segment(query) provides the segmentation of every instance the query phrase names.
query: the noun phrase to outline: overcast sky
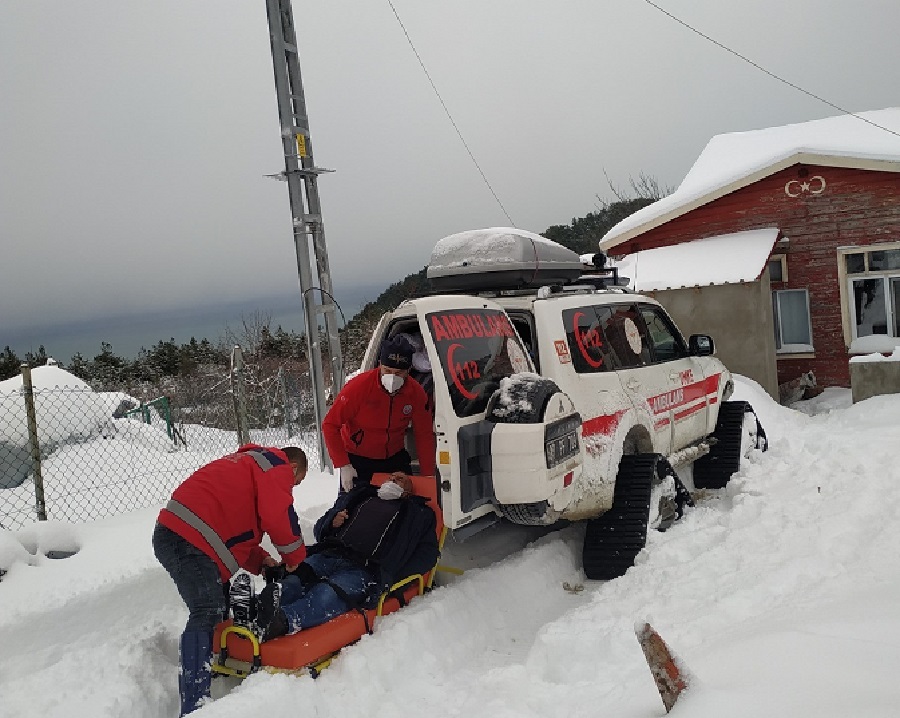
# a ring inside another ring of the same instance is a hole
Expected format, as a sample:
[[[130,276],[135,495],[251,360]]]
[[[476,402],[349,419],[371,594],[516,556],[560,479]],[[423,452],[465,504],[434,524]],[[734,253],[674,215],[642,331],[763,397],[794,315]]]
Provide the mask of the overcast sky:
[[[1,0],[0,22],[0,329],[246,299],[250,311],[256,298],[299,291],[286,185],[263,177],[283,169],[264,0]],[[614,200],[603,171],[620,187],[643,172],[674,189],[712,135],[829,117],[839,112],[775,80],[687,30],[642,0],[453,0],[394,0],[394,5],[471,150],[517,227],[539,232],[597,209],[598,199]],[[425,265],[434,242],[451,232],[510,223],[468,156],[414,56],[387,0],[293,0],[316,163],[337,170],[319,182],[333,280],[337,292],[355,285],[384,286]],[[702,31],[792,82],[853,112],[900,105],[900,4],[896,0],[724,2],[720,0],[659,0],[660,5]]]

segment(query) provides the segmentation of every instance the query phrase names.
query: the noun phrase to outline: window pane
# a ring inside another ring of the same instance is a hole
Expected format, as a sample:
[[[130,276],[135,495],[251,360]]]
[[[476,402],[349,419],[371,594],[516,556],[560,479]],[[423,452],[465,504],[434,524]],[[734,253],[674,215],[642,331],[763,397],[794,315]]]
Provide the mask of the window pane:
[[[463,309],[435,312],[425,316],[439,354],[453,407],[458,416],[472,416],[483,411],[490,397],[499,386],[500,380],[512,374],[528,370],[527,354],[519,341],[505,312],[489,309]]]
[[[855,280],[852,281],[855,307],[856,336],[861,337],[876,334],[888,334],[885,295],[885,280],[881,278]]]
[[[780,328],[781,320],[780,320],[778,296],[780,292],[774,291],[772,293],[773,319],[776,351],[781,349],[782,347]]]
[[[778,292],[779,318],[783,345],[812,345],[810,333],[807,294],[806,290],[789,290]]]
[[[900,278],[893,278],[890,280],[891,284],[892,299],[893,315],[893,325],[894,323],[893,334],[894,337],[900,337]]]
[[[650,341],[644,322],[635,305],[625,306],[614,305],[610,307],[610,313],[603,325],[604,334],[612,348],[620,368],[630,368],[639,367],[652,362],[652,357],[650,351]]]
[[[610,348],[603,334],[601,326],[601,319],[608,315],[608,310],[588,306],[579,308],[564,310],[563,317],[569,350],[575,370],[580,373],[594,373],[612,370],[612,357]]]
[[[776,281],[778,282],[783,281],[782,264],[782,259],[773,259],[768,262],[770,281]]]
[[[655,360],[660,362],[673,360],[687,356],[687,351],[681,338],[670,325],[666,317],[655,307],[641,305],[640,311],[647,327],[649,337],[652,343]]]
[[[888,270],[900,268],[900,250],[878,250],[869,253],[869,270]]]
[[[865,269],[864,253],[845,254],[846,260],[846,270],[848,274],[864,273]]]
[[[883,255],[882,262],[882,268],[888,270],[900,269],[900,250],[895,249],[893,250],[886,250],[880,253]]]

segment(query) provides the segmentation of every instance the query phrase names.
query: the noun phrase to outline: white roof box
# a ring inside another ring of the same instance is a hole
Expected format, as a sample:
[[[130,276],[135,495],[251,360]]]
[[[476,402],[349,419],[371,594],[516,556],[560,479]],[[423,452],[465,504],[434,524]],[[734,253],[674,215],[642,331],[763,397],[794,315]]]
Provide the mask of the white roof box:
[[[565,284],[581,276],[583,267],[579,255],[563,246],[534,233],[514,228],[489,228],[466,231],[448,236],[438,241],[433,250],[427,270],[427,277],[437,291],[467,291],[524,288],[531,288],[549,284]]]

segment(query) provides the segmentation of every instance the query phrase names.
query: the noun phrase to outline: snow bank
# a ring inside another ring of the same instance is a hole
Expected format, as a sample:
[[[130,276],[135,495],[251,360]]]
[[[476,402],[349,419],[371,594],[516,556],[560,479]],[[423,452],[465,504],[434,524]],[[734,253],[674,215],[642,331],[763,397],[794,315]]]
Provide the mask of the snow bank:
[[[95,393],[88,384],[62,369],[54,366],[42,366],[31,370],[38,434],[42,443],[60,442],[75,437],[86,437],[91,435],[97,427],[111,417],[126,395],[117,393]],[[0,440],[15,446],[27,446],[29,442],[22,376],[17,376],[0,383]],[[131,399],[135,406],[139,403]]]

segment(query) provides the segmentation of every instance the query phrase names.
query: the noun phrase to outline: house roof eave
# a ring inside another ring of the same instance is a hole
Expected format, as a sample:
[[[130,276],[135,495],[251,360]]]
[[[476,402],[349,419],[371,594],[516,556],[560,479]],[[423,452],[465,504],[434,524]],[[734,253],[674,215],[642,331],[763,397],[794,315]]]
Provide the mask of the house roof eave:
[[[607,252],[616,246],[645,233],[693,210],[796,164],[804,164],[876,171],[900,172],[900,158],[864,157],[857,155],[824,154],[805,151],[797,151],[703,194],[695,196],[675,205],[670,209],[608,239],[604,238],[599,243],[600,249]]]

